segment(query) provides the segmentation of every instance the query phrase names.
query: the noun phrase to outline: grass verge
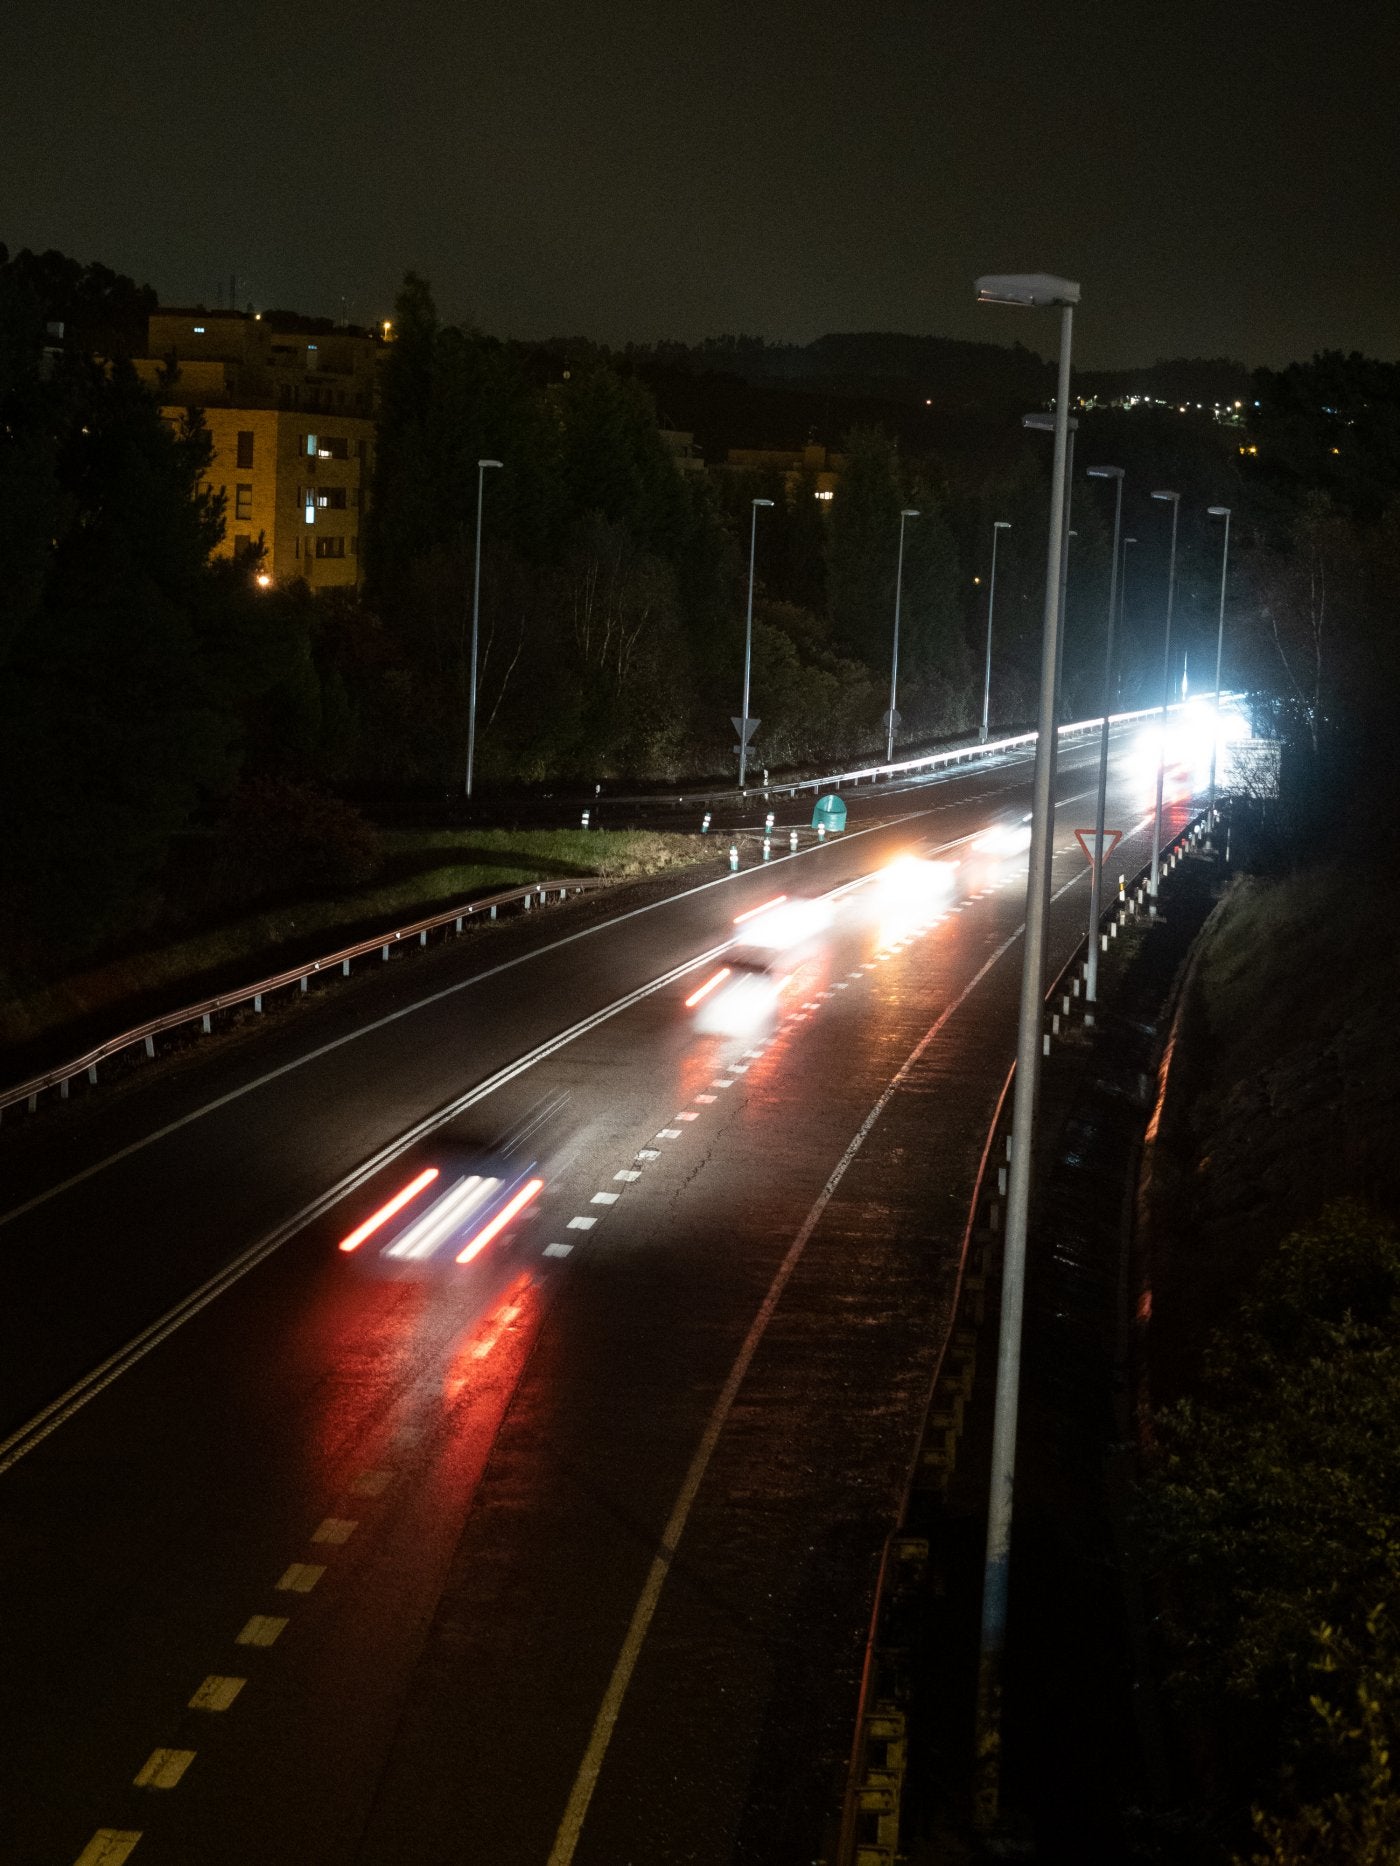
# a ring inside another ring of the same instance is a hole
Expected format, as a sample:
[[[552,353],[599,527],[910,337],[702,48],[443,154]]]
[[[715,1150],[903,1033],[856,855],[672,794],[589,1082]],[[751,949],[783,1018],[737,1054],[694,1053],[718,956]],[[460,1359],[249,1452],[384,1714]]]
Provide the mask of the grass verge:
[[[640,831],[525,830],[385,831],[385,858],[377,881],[360,889],[291,900],[121,956],[27,990],[0,976],[0,1045],[20,1059],[69,1032],[88,1031],[99,1018],[108,1030],[150,1013],[153,1003],[176,1005],[263,975],[470,899],[536,880],[605,876],[623,881],[688,865],[712,853],[713,843],[699,836]]]

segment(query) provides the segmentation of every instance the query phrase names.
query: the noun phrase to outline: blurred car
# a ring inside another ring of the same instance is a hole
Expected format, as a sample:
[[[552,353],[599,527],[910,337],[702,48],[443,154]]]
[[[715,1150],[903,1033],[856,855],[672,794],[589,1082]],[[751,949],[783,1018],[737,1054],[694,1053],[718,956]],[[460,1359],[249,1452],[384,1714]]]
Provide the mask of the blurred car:
[[[747,1036],[767,1026],[776,1015],[781,995],[796,971],[822,951],[833,914],[827,897],[780,896],[736,918],[737,936],[722,965],[684,1001],[695,1011],[696,1028],[708,1035]]]
[[[1029,851],[1031,836],[1030,815],[1021,817],[1005,817],[994,823],[974,839],[971,845],[971,854],[984,860],[997,861],[1011,860]]]
[[[363,1250],[379,1259],[381,1267],[470,1263],[535,1201],[544,1185],[533,1160],[526,1166],[497,1157],[444,1159],[439,1163],[425,1166],[340,1241],[339,1249],[347,1254]]]

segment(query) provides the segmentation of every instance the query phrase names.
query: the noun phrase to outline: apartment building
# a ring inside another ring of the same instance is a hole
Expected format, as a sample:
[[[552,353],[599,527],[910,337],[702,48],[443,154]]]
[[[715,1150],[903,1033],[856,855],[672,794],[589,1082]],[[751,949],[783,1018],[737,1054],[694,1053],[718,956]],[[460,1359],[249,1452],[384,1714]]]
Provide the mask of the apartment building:
[[[360,582],[360,537],[371,477],[377,373],[384,337],[289,314],[163,309],[149,319],[147,354],[135,363],[139,374],[160,397],[164,418],[178,422],[192,407],[201,410],[214,448],[209,484],[224,494],[226,527],[221,553],[232,557],[264,543],[262,573],[280,584],[301,577],[314,589],[357,587]]]

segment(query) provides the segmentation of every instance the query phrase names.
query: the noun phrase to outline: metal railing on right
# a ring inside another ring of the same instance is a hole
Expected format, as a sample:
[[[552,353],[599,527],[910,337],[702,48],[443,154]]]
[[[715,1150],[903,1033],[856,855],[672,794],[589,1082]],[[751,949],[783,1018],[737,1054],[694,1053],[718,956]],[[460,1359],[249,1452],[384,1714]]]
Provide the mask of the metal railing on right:
[[[378,952],[384,962],[405,942],[427,946],[430,932],[451,930],[460,934],[469,920],[496,920],[499,908],[514,907],[526,912],[535,904],[544,905],[551,895],[561,900],[570,894],[608,885],[604,877],[583,877],[564,883],[541,881],[492,894],[373,936],[310,961],[305,961],[255,982],[160,1015],[118,1033],[81,1054],[0,1093],[0,1115],[22,1104],[33,1114],[43,1094],[56,1089],[61,1100],[68,1097],[71,1082],[81,1077],[96,1085],[99,1065],[137,1047],[154,1058],[158,1037],[198,1024],[203,1035],[212,1032],[214,1015],[249,1004],[261,1013],[264,998],[280,989],[296,987],[305,994],[312,978],[338,973],[348,977],[353,960]]]
[[[926,1590],[930,1551],[927,1525],[916,1522],[913,1502],[918,1493],[945,1494],[954,1470],[973,1387],[979,1348],[995,1356],[995,1337],[986,1345],[979,1340],[987,1319],[987,1296],[1004,1219],[1011,1137],[1010,1124],[1014,1063],[1003,1081],[975,1177],[962,1240],[948,1326],[940,1348],[895,1527],[882,1550],[857,1699],[854,1735],[833,1866],[894,1866],[904,1855],[899,1841],[907,1750],[907,1707],[899,1687],[907,1681],[907,1665],[889,1663],[888,1654],[917,1643],[898,1622],[906,1602],[917,1612],[917,1596]],[[1081,995],[1087,933],[1044,995],[1043,1040],[1047,1054]],[[1094,937],[1111,940],[1122,926],[1150,907],[1143,888],[1150,868],[1145,864],[1103,913]],[[1165,874],[1206,831],[1208,813],[1201,813],[1173,836],[1162,855]]]

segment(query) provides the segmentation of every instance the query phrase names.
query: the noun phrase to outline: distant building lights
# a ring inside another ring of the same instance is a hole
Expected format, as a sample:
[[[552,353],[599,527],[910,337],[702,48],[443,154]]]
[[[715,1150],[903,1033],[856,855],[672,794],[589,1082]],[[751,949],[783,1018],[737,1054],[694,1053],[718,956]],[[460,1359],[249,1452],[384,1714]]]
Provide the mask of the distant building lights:
[[[197,325],[193,327],[194,334],[206,334],[206,327]]]
[[[831,501],[834,496],[833,490],[829,489],[815,491],[814,497],[820,501]]]

